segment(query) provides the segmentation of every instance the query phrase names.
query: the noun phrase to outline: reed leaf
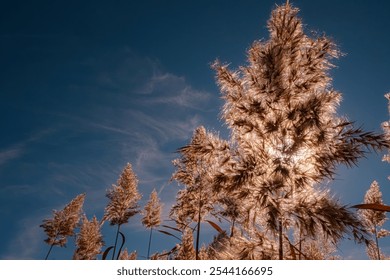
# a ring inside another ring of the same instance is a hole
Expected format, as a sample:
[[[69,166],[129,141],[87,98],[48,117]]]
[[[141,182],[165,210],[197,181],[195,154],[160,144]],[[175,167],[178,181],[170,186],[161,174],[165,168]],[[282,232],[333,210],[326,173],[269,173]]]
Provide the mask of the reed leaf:
[[[107,248],[104,252],[102,256],[102,260],[106,260],[107,256],[109,253],[114,247],[115,246],[111,246]]]
[[[373,203],[370,203],[366,204],[359,204],[351,206],[351,208],[364,209],[366,209],[378,211],[383,211],[390,212],[390,206],[382,204]]]
[[[224,231],[225,230],[221,230],[223,229],[215,223],[209,220],[204,220],[211,225],[218,233],[223,233]]]
[[[182,240],[180,238],[173,234],[169,232],[162,230],[157,230],[162,233],[173,237],[179,240]]]

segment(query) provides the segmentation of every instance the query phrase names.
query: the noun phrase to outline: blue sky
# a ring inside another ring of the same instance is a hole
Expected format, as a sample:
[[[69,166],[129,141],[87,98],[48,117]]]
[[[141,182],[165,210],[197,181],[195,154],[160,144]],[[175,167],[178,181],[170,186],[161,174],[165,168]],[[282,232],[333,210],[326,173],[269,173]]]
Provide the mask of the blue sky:
[[[231,63],[232,69],[246,63],[246,51],[254,40],[268,38],[266,23],[273,8],[283,2],[266,0],[228,1],[217,0],[211,1],[102,1],[15,1],[3,3],[0,12],[0,124],[2,133],[0,139],[0,213],[2,224],[0,243],[0,259],[43,259],[48,248],[44,243],[45,235],[39,226],[44,218],[50,218],[52,209],[60,209],[79,193],[87,193],[84,209],[88,217],[95,215],[100,219],[107,201],[105,193],[117,179],[127,162],[131,163],[140,181],[139,188],[143,196],[141,204],[145,204],[153,188],[159,190],[167,214],[179,188],[176,183],[168,183],[174,168],[170,161],[176,157],[175,150],[189,142],[194,128],[201,125],[226,137],[227,131],[220,119],[221,98],[210,65],[216,58]],[[390,44],[389,20],[390,3],[386,1],[320,1],[299,0],[291,2],[298,7],[308,32],[324,33],[336,42],[345,56],[334,62],[338,67],[331,71],[334,87],[344,95],[339,112],[367,130],[381,132],[381,123],[389,119],[384,93],[390,92],[390,56],[387,49]],[[371,182],[378,180],[386,203],[390,204],[389,180],[390,166],[381,161],[382,154],[370,154],[359,162],[359,166],[351,169],[340,167],[335,181],[329,184],[334,194],[345,204],[359,204]],[[145,255],[148,233],[141,225],[138,216],[123,228],[128,237],[127,248]],[[366,258],[364,247],[347,240],[340,245],[339,254],[344,258]],[[154,250],[170,249],[175,242],[167,236],[156,235]],[[67,249],[54,248],[52,258],[63,259],[70,258],[73,253],[71,243]],[[104,230],[106,245],[112,244],[114,229],[106,225]],[[390,255],[390,241],[382,239],[382,248]],[[210,240],[207,234],[213,234],[213,229],[204,229],[204,241]]]

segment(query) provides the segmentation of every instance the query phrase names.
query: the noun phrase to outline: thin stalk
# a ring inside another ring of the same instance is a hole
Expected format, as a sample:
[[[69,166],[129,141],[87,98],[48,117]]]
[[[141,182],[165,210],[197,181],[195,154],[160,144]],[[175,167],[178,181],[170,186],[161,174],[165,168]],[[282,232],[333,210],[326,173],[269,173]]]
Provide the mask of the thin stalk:
[[[196,243],[196,260],[199,260],[199,247],[200,231],[200,220],[198,220],[197,230]]]
[[[147,259],[149,259],[150,253],[151,243],[152,237],[153,227],[151,227],[150,230],[149,240],[148,247]]]
[[[199,247],[200,231],[200,227],[201,223],[200,221],[201,215],[199,210],[198,219],[197,229],[196,242],[196,260],[200,259],[199,258]]]
[[[118,238],[120,227],[122,225],[118,224],[116,236],[115,242],[113,250],[112,260],[114,260],[115,256],[116,249],[117,245]]]
[[[201,216],[201,207],[202,199],[201,194],[201,190],[199,187],[200,196],[199,200],[198,213],[198,222],[197,227],[196,244],[196,260],[200,259],[199,258],[199,244],[200,234]]]
[[[298,251],[300,255],[303,255],[301,256],[307,260],[309,260],[309,257],[304,254],[304,253],[299,250],[299,248],[298,248],[292,244],[290,243],[293,248]]]
[[[302,230],[300,225],[299,227],[299,260],[301,260],[302,243],[303,239],[302,241]]]
[[[279,259],[282,260],[283,260],[283,233],[282,222],[280,218],[279,220],[279,229],[278,227],[279,231]]]
[[[230,237],[233,237],[234,232],[235,220],[234,218],[232,221],[231,230]]]
[[[47,260],[51,252],[53,247],[54,247],[54,244],[51,244],[51,245],[45,258],[45,260]]]
[[[377,229],[375,224],[374,226],[374,230],[376,245],[378,260],[381,260],[379,245],[379,243],[377,233]]]

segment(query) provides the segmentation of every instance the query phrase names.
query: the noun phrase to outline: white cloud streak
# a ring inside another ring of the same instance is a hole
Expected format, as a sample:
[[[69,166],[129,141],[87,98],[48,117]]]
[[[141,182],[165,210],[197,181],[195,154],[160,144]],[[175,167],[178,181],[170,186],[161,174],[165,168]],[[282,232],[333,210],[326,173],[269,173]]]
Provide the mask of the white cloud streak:
[[[192,131],[200,124],[200,117],[197,115],[188,116],[184,116],[184,121],[182,117],[182,119],[169,119],[163,116],[158,116],[158,117],[145,114],[144,112],[132,110],[128,112],[131,117],[138,125],[138,129],[143,132],[148,131],[152,135],[159,139],[159,142],[163,141],[167,141],[175,139],[181,139],[179,140],[188,139],[192,135]]]
[[[39,216],[32,217],[30,216],[17,221],[17,228],[13,238],[9,243],[8,248],[6,248],[5,252],[2,256],[2,259],[6,259],[15,260],[19,259],[22,260],[37,259],[37,255],[45,245],[43,241],[45,237],[43,231],[38,225],[42,223],[43,217]],[[44,255],[39,258],[43,259]]]
[[[45,130],[39,131],[35,133],[27,139],[13,145],[1,151],[0,152],[0,166],[4,165],[13,160],[15,160],[21,157],[27,152],[28,148],[28,146],[30,143],[38,141],[43,138],[47,135],[53,132],[53,130],[51,129],[47,129]]]
[[[4,164],[5,164],[11,160],[18,158],[24,154],[24,148],[21,146],[16,146],[0,152],[0,166]]]
[[[211,94],[207,92],[194,89],[193,87],[187,84],[185,78],[169,73],[156,73],[137,91],[143,94],[147,94],[147,99],[143,100],[147,104],[163,104],[185,108],[189,108],[199,110],[204,110],[207,101],[211,99]]]

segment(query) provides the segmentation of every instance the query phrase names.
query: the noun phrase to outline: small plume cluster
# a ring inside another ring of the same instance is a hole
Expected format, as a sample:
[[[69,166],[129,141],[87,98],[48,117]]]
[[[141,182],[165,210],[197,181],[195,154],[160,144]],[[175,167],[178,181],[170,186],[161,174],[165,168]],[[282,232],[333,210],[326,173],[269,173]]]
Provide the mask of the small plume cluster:
[[[108,255],[112,250],[112,259],[137,259],[137,252],[128,253],[126,248],[122,250],[125,240],[125,236],[120,230],[121,225],[128,222],[130,218],[139,213],[140,213],[139,201],[142,195],[138,192],[138,180],[134,172],[129,162],[122,171],[116,185],[107,191],[107,197],[109,201],[105,209],[104,216],[100,222],[95,216],[89,221],[82,209],[85,197],[85,194],[79,195],[75,198],[61,211],[54,211],[53,218],[44,220],[42,226],[48,237],[45,241],[51,246],[46,257],[47,260],[54,245],[64,247],[67,241],[67,237],[76,236],[76,248],[73,255],[73,259],[78,260],[92,260],[97,259],[99,255],[102,255],[102,259],[106,259]],[[146,228],[150,229],[158,226],[161,221],[161,205],[155,189],[151,194],[149,203],[145,206],[145,215],[142,221]],[[109,221],[111,226],[117,226],[117,232],[114,246],[109,246],[103,253],[102,249],[105,244],[101,233],[101,229],[105,221]],[[119,236],[122,236],[122,243],[119,249],[117,248]]]

